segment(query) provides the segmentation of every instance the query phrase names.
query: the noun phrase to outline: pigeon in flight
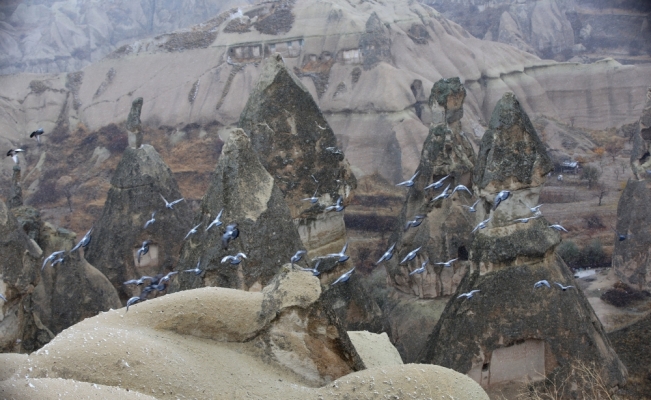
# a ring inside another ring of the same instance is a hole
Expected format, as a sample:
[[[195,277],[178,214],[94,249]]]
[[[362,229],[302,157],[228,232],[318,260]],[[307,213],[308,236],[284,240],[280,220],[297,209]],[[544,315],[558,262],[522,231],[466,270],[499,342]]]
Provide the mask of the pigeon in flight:
[[[515,219],[514,222],[527,223],[531,220],[539,218],[542,215],[535,215],[537,216],[523,218]]]
[[[540,213],[540,207],[544,204],[539,204],[534,207],[531,207],[530,210],[533,214],[537,214]]]
[[[306,252],[305,250],[299,250],[292,256],[290,260],[290,261],[293,268],[294,263],[296,263],[301,260],[303,255],[307,253]]]
[[[214,220],[210,223],[206,229],[207,232],[212,226],[220,226],[222,225],[222,221],[220,221],[223,211],[223,209],[222,208]]]
[[[124,285],[128,285],[133,284],[140,286],[144,284],[146,280],[151,282],[154,281],[154,278],[149,276],[142,276],[142,277],[138,279],[134,279],[124,282]]]
[[[65,260],[64,257],[65,256],[62,256],[58,258],[51,263],[51,267],[53,267],[57,265],[58,264],[63,264]]]
[[[396,184],[396,186],[400,186],[411,187],[415,185],[414,179],[419,175],[419,171],[416,171],[416,172],[409,180]]]
[[[335,155],[343,155],[342,151],[340,150],[336,147],[326,147],[326,150],[330,152]]]
[[[511,192],[507,190],[501,190],[496,196],[494,201],[493,210],[496,210],[500,203],[508,199],[508,198],[511,194]]]
[[[480,222],[471,232],[471,234],[480,229],[482,229],[486,228],[487,224],[491,219],[490,216],[489,218],[485,220]]]
[[[196,274],[194,275],[200,275],[202,271],[200,268],[200,259],[199,259],[197,264],[195,268],[193,269],[184,270],[184,272],[192,272]]]
[[[34,131],[30,134],[30,138],[36,138],[37,141],[40,145],[40,137],[44,132],[43,128],[38,128],[38,129]]]
[[[457,260],[459,259],[457,258],[453,259],[452,259],[446,262],[438,262],[434,264],[439,265],[443,265],[445,267],[452,267],[452,263]]]
[[[340,195],[336,202],[336,204],[326,207],[325,210],[327,212],[334,210],[337,212],[340,212],[344,210],[345,206],[342,205],[343,198]]]
[[[21,152],[25,152],[25,150],[18,148],[20,149],[11,149],[7,152],[7,156],[13,157],[12,158],[15,164],[19,164],[18,154]]]
[[[547,280],[540,280],[534,284],[534,287],[535,289],[538,288],[545,286],[549,288],[552,288]]]
[[[6,297],[2,294],[0,294],[0,299],[2,299],[6,304],[7,300]]]
[[[318,196],[317,198],[318,187],[317,189],[312,197],[308,198],[305,198],[301,200],[304,201],[310,201],[310,203],[314,204],[318,202],[319,198]]]
[[[62,251],[58,251],[54,252],[44,260],[44,262],[42,266],[42,271],[48,262],[53,263],[57,257],[65,252],[63,249]]]
[[[349,280],[356,267],[353,267],[352,269],[348,271],[343,274],[332,283],[331,286],[332,286],[340,282],[345,282]]]
[[[553,282],[557,285],[564,291],[565,291],[570,288],[574,288],[575,287],[571,285],[565,286],[560,283],[556,282]]]
[[[448,184],[444,190],[437,196],[432,199],[431,202],[435,202],[440,199],[444,199],[449,197],[450,196],[449,187],[450,189],[450,184]]]
[[[147,220],[144,226],[144,230],[145,229],[149,226],[155,222],[155,217],[156,211],[154,211],[151,216],[151,219]]]
[[[631,234],[622,234],[618,232],[615,228],[611,227],[616,234],[617,234],[618,238],[619,241],[623,241],[627,239],[629,237],[633,235]]]
[[[229,224],[226,228],[225,232],[222,236],[222,245],[225,250],[227,248],[230,241],[236,239],[239,235],[239,230],[236,223],[232,224]]]
[[[425,187],[424,190],[431,189],[431,188],[436,189],[440,188],[443,184],[443,182],[451,175],[446,175],[446,176],[435,182]]]
[[[316,263],[314,267],[315,268],[306,268],[298,267],[301,271],[305,271],[312,272],[313,275],[316,276],[320,275],[320,271],[317,270],[321,261],[319,258]]]
[[[163,277],[159,279],[158,284],[161,285],[169,282],[172,276],[178,274],[178,271],[172,271]]]
[[[141,248],[138,249],[137,254],[137,258],[138,264],[140,264],[141,256],[146,255],[149,251],[149,244],[152,242],[149,240],[145,240],[142,244]]]
[[[182,198],[172,201],[171,203],[166,200],[161,194],[160,197],[164,200],[165,204],[165,207],[168,209],[173,210],[173,206],[180,202],[184,200],[184,198]]]
[[[133,296],[135,297],[132,297],[127,301],[126,308],[127,313],[130,306],[138,302],[142,301],[141,297],[137,296]]]
[[[379,265],[381,262],[390,260],[392,258],[394,250],[395,250],[396,243],[393,243],[382,256],[375,265]]]
[[[415,258],[418,252],[422,247],[422,246],[415,249],[408,253],[405,257],[400,263],[401,264],[403,264],[412,260]]]
[[[197,232],[197,228],[203,224],[201,223],[197,225],[190,230],[185,237],[184,240],[188,240],[187,239],[190,235],[198,233]]]
[[[558,224],[553,224],[548,226],[548,227],[554,229],[558,231],[568,232],[564,227]]]
[[[466,186],[462,185],[457,185],[453,190],[450,195],[454,194],[457,191],[465,191],[471,195],[472,197],[472,193]]]
[[[347,241],[339,253],[336,253],[328,254],[327,257],[338,257],[337,263],[342,263],[348,260],[349,256],[344,253],[346,252],[348,245]]]
[[[86,250],[91,241],[91,233],[93,229],[93,227],[91,227],[91,228],[82,238],[70,251],[70,253],[71,253],[77,250],[81,247],[84,247]]]
[[[463,205],[461,206],[465,208],[469,211],[468,212],[474,213],[476,212],[476,208],[475,208],[478,203],[479,203],[480,199],[479,199],[474,203],[473,202],[472,206]]]
[[[427,259],[422,263],[421,267],[418,268],[414,270],[409,273],[410,276],[416,274],[421,274],[425,272],[426,271],[426,267],[428,263],[429,260]]]
[[[465,297],[469,299],[473,297],[474,294],[480,292],[480,290],[472,290],[472,291],[465,293],[463,293],[457,297],[460,298]]]
[[[406,223],[405,230],[406,231],[411,227],[418,227],[426,217],[425,215],[416,215],[413,220],[411,220]]]
[[[242,260],[242,258],[246,259],[247,258],[245,254],[243,253],[237,253],[235,256],[229,255],[222,258],[221,263],[230,262],[230,264],[235,265],[240,264]]]

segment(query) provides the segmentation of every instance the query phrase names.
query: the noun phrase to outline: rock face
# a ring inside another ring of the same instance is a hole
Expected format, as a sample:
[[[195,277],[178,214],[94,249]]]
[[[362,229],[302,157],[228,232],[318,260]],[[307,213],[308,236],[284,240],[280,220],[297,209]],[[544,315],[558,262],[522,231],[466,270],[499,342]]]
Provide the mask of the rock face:
[[[273,178],[260,162],[249,138],[241,129],[232,131],[222,150],[211,184],[202,201],[199,213],[195,216],[192,227],[201,223],[196,234],[192,235],[183,243],[178,264],[174,269],[181,271],[194,268],[198,265],[204,272],[199,275],[181,272],[178,278],[178,286],[172,283],[171,290],[182,290],[206,286],[217,286],[247,290],[260,290],[269,283],[279,270],[302,246],[299,235],[281,191]],[[222,238],[226,225],[237,223],[240,235],[224,248]],[[220,262],[222,257],[243,252],[247,257],[238,266]],[[221,220],[224,224],[206,229],[223,209]]]
[[[135,136],[135,143],[134,147],[137,149],[142,146],[143,135],[143,131],[140,117],[142,109],[143,101],[143,97],[138,97],[132,102],[132,106],[126,122],[126,128],[129,133]]]
[[[486,229],[479,229],[473,236],[469,251],[470,270],[450,300],[419,357],[420,361],[445,366],[467,374],[485,387],[514,381],[551,379],[560,382],[572,382],[572,366],[576,361],[593,366],[609,388],[624,384],[627,372],[613,350],[602,326],[582,292],[572,288],[562,291],[554,282],[573,285],[572,274],[562,260],[553,251],[560,241],[560,235],[541,217],[526,223],[516,223],[513,219],[532,216],[529,208],[537,204],[539,189],[552,165],[529,120],[513,94],[505,94],[494,110],[489,129],[483,137],[474,175],[474,192],[481,198],[477,210],[477,222],[491,218]],[[489,208],[497,191],[510,189],[514,193],[495,210]],[[534,284],[544,278],[553,286],[534,289]],[[480,290],[471,299],[458,296],[472,290]]]
[[[11,209],[22,206],[23,204],[22,192],[21,179],[21,169],[19,165],[13,165],[13,173],[11,181],[11,187],[7,206]]]
[[[12,213],[4,202],[0,199],[0,235],[3,239],[0,245],[0,256],[3,261],[0,265],[0,292],[6,297],[7,302],[0,300],[0,352],[15,351],[13,352],[28,351],[40,347],[51,339],[47,330],[33,312],[33,292],[40,279],[38,261],[43,253],[37,244],[27,236]]]
[[[253,149],[257,152],[263,165],[274,178],[282,191],[293,218],[298,226],[302,241],[312,254],[338,251],[345,243],[345,228],[342,212],[324,213],[324,209],[334,203],[342,196],[344,206],[352,189],[356,188],[356,180],[343,153],[339,148],[334,134],[308,90],[286,66],[280,53],[266,59],[259,78],[240,117],[239,126],[250,136]],[[318,196],[318,203],[312,203],[303,199]]]
[[[622,281],[640,290],[648,290],[651,286],[651,254],[649,250],[651,246],[650,232],[651,214],[651,192],[647,183],[651,175],[647,172],[651,167],[651,157],[649,151],[649,143],[651,143],[651,88],[649,88],[645,107],[633,135],[634,144],[631,154],[631,166],[637,180],[629,180],[619,200],[617,211],[617,232],[627,237],[620,241],[618,235],[615,236],[615,246],[613,252],[612,263],[616,276]]]
[[[149,145],[144,145],[138,149],[127,148],[115,171],[101,217],[94,225],[93,238],[85,256],[87,260],[109,279],[118,292],[122,301],[126,301],[133,294],[132,289],[124,286],[122,282],[145,275],[151,276],[171,270],[176,263],[182,241],[190,227],[190,212],[188,204],[183,201],[175,205],[173,210],[167,209],[161,195],[170,202],[182,197],[172,173],[155,149]],[[149,252],[141,257],[140,264],[137,259],[137,251],[145,240],[150,240]],[[153,212],[156,212],[154,223],[144,230],[145,222],[151,218]]]

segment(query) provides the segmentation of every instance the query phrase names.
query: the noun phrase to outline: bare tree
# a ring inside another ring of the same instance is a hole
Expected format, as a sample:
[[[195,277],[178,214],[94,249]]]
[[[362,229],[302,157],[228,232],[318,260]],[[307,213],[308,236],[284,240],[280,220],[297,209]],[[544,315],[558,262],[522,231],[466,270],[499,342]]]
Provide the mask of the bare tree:
[[[591,165],[587,165],[582,169],[581,179],[588,180],[588,189],[591,189],[593,185],[597,183],[601,175],[601,173],[597,167]]]
[[[608,191],[605,184],[602,182],[597,185],[597,188],[599,192],[599,201],[598,206],[601,206],[602,204],[602,200],[608,193]]]

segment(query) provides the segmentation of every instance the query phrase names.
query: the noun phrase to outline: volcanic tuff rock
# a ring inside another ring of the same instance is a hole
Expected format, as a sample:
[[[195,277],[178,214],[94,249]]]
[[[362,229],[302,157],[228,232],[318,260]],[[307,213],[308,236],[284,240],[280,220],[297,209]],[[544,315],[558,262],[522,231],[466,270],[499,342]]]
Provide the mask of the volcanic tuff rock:
[[[418,360],[445,366],[467,374],[485,387],[514,381],[551,379],[556,382],[572,382],[572,364],[577,361],[594,367],[609,388],[624,384],[627,371],[613,350],[602,326],[583,293],[575,288],[561,290],[554,282],[575,286],[572,274],[554,250],[560,241],[560,235],[541,217],[525,224],[514,222],[515,218],[532,216],[529,208],[537,204],[540,186],[551,167],[549,159],[526,115],[513,94],[507,92],[495,108],[489,129],[482,140],[474,175],[474,193],[481,197],[477,210],[477,222],[492,217],[488,227],[475,233],[469,249],[470,270],[448,303]],[[504,189],[513,189],[513,195],[501,203],[495,212],[489,209],[496,193]],[[534,289],[535,282],[545,279],[553,286]],[[471,298],[459,297],[472,290],[480,290]]]
[[[640,118],[635,127],[633,134],[633,146],[630,160],[632,169],[636,179],[643,179],[651,177],[647,171],[651,170],[651,155],[649,149],[651,142],[651,87],[647,87],[647,91],[646,102]]]
[[[303,245],[286,203],[276,181],[262,165],[247,134],[239,128],[231,132],[222,150],[211,184],[203,198],[199,211],[191,225],[201,224],[196,234],[190,236],[183,244],[176,270],[181,271],[199,266],[205,272],[198,276],[193,273],[180,272],[177,285],[173,283],[172,290],[194,288],[206,286],[217,286],[251,290],[259,290],[268,284],[280,269]],[[240,235],[224,248],[222,244],[222,236],[226,225],[237,223]],[[239,252],[245,253],[247,258],[238,265],[220,262],[224,256],[237,254]],[[206,233],[206,229],[217,216],[223,210],[221,226],[214,226]]]
[[[312,254],[338,251],[345,242],[345,228],[342,212],[324,213],[324,208],[336,202],[341,195],[345,206],[347,197],[356,186],[356,180],[344,155],[339,148],[334,134],[308,90],[286,66],[281,55],[277,53],[265,60],[260,76],[240,117],[239,126],[250,136],[253,149],[257,152],[263,165],[273,177],[282,191],[293,218],[297,223],[302,241]],[[318,195],[320,202],[313,204],[303,199]]]
[[[40,322],[37,315],[33,314],[33,292],[40,279],[39,270],[39,260],[42,255],[42,251],[36,243],[27,236],[12,213],[1,199],[0,202],[0,256],[0,292],[6,297],[7,302],[0,300],[0,352],[15,351],[31,351],[48,342],[51,338],[47,330]]]
[[[11,187],[8,200],[8,207],[11,209],[22,206],[23,204],[22,192],[21,179],[21,169],[19,165],[13,165],[13,173],[11,181]]]
[[[141,147],[143,138],[143,132],[141,120],[140,118],[142,109],[143,101],[143,97],[139,97],[134,99],[132,103],[131,109],[126,122],[126,128],[129,133],[135,136],[134,140],[128,140],[134,143],[133,147],[137,149]]]
[[[115,171],[101,217],[94,225],[93,238],[86,254],[86,259],[107,277],[118,291],[121,300],[125,301],[133,295],[132,288],[122,284],[127,280],[137,278],[143,275],[151,276],[171,270],[177,259],[182,240],[190,228],[191,213],[185,200],[175,205],[173,210],[166,209],[162,196],[170,202],[182,197],[171,171],[152,146],[145,144],[140,149],[127,148]],[[138,264],[136,251],[146,239],[151,241],[148,254],[142,256]],[[155,222],[146,229],[142,228],[150,217],[156,211]]]

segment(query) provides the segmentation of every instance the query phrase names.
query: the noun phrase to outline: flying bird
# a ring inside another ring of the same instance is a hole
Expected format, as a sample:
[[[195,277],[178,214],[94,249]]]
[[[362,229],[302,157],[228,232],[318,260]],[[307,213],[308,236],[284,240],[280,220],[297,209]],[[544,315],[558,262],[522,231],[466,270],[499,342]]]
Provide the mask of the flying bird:
[[[532,207],[531,206],[530,211],[535,214],[540,213],[540,207],[544,204],[539,204],[534,207]]]
[[[479,198],[476,202],[471,205],[473,206],[463,205],[461,206],[465,208],[471,213],[475,213],[476,211],[476,207],[480,200]]]
[[[44,262],[42,266],[42,271],[48,262],[52,263],[59,255],[64,253],[65,252],[63,249],[62,251],[58,251],[54,252],[44,260]]]
[[[318,202],[319,198],[318,196],[317,198],[318,187],[317,189],[312,197],[308,198],[305,198],[301,200],[304,201],[310,201],[310,203],[314,204]]]
[[[418,252],[422,247],[422,246],[415,249],[408,253],[405,257],[400,263],[401,264],[403,264],[412,260],[415,258]]]
[[[133,284],[140,286],[144,284],[146,280],[151,282],[154,281],[154,278],[149,276],[142,276],[142,277],[138,279],[134,279],[124,282],[124,285],[128,285]]]
[[[431,202],[435,202],[440,199],[444,199],[449,197],[450,196],[449,187],[450,189],[450,184],[448,184],[444,190],[437,196],[432,199]]]
[[[334,210],[337,212],[340,212],[344,210],[345,206],[342,205],[343,198],[340,195],[336,202],[336,204],[326,207],[325,210],[327,212]]]
[[[471,234],[480,229],[482,229],[486,228],[487,224],[491,219],[490,216],[489,218],[485,220],[480,222],[471,232]]]
[[[343,155],[342,151],[340,150],[336,147],[326,147],[326,150],[330,152],[335,155]]]
[[[146,255],[149,251],[149,244],[152,242],[149,240],[145,240],[142,244],[141,248],[138,249],[137,254],[137,258],[138,264],[140,264],[141,256]]]
[[[77,250],[81,247],[84,247],[84,249],[87,249],[91,241],[91,233],[93,229],[93,227],[91,227],[91,228],[82,238],[70,251],[70,253],[71,253]]]
[[[416,274],[421,274],[425,272],[426,270],[426,265],[427,265],[429,260],[427,259],[422,263],[421,267],[418,268],[414,270],[409,273],[410,276]]]
[[[225,232],[222,236],[222,245],[225,250],[227,248],[230,241],[236,239],[239,235],[239,230],[236,223],[232,224],[229,224],[226,228]]]
[[[19,164],[18,154],[21,152],[25,152],[25,150],[18,148],[20,149],[11,149],[7,152],[7,156],[13,157],[12,158],[15,164]]]
[[[43,128],[38,128],[38,129],[34,131],[30,134],[30,138],[36,138],[37,141],[40,145],[40,137],[44,132]]]
[[[553,224],[548,226],[548,227],[554,229],[558,231],[568,232],[564,227],[558,224]]]
[[[6,297],[2,294],[0,294],[0,300],[1,298],[4,302],[8,302],[7,301]]]
[[[411,227],[418,227],[426,217],[425,215],[416,215],[413,220],[411,220],[406,223],[405,230],[406,231]]]
[[[436,189],[440,188],[443,184],[443,182],[450,176],[449,174],[439,180],[425,187],[424,190],[431,189],[431,188]]]
[[[340,282],[345,282],[349,280],[356,267],[353,267],[352,269],[348,271],[343,274],[332,283],[331,286],[332,286]]]
[[[180,202],[184,200],[184,198],[182,198],[172,201],[171,203],[169,202],[160,194],[160,197],[164,200],[166,208],[172,210],[174,209],[173,206]]]
[[[310,269],[311,268],[306,268],[298,267],[301,271],[305,271],[312,272],[313,275],[316,276],[320,275],[320,271],[318,271],[318,270],[319,265],[321,261],[319,258],[316,263],[314,267]]]
[[[571,285],[565,286],[560,283],[556,282],[553,282],[557,285],[564,291],[565,291],[570,288],[574,288],[575,287]]]
[[[222,258],[221,263],[230,262],[230,264],[235,265],[240,264],[242,260],[242,258],[246,259],[247,258],[245,254],[243,253],[237,253],[235,256],[231,255],[226,256]]]
[[[496,210],[500,203],[508,199],[508,198],[511,194],[511,192],[507,190],[501,190],[496,196],[494,201],[493,210]]]
[[[197,225],[190,230],[185,237],[184,240],[186,240],[190,235],[198,233],[197,232],[197,228],[203,224],[201,223]]]
[[[414,179],[418,176],[420,171],[416,171],[416,172],[409,180],[396,184],[396,186],[400,186],[411,187],[415,185]]]
[[[133,296],[135,297],[132,297],[127,301],[126,308],[127,313],[130,306],[138,302],[142,301],[141,297],[137,296]]]
[[[172,276],[178,274],[178,271],[172,271],[163,277],[159,279],[158,284],[161,285],[169,282]]]
[[[214,220],[210,223],[206,229],[207,232],[212,226],[220,226],[222,225],[222,221],[220,219],[222,215],[223,211],[223,208],[222,208]]]
[[[453,262],[459,259],[457,258],[453,259],[452,259],[446,262],[438,262],[434,264],[439,265],[443,265],[445,267],[451,267]]]
[[[466,186],[462,185],[457,185],[453,190],[450,195],[454,194],[457,191],[465,191],[471,195],[472,197],[472,193]]]
[[[197,264],[195,268],[193,269],[184,270],[184,272],[192,272],[196,274],[194,275],[200,275],[202,271],[200,268],[200,259],[199,259]]]
[[[474,294],[480,292],[480,290],[472,290],[472,291],[465,293],[463,293],[457,297],[460,298],[465,297],[469,299],[473,297]]]
[[[514,222],[527,223],[531,220],[536,219],[542,216],[540,215],[536,215],[536,216],[524,218],[515,219]]]
[[[63,256],[62,256],[58,258],[51,263],[51,267],[53,267],[57,265],[58,264],[63,264],[65,260]]]
[[[339,253],[336,253],[328,254],[327,257],[338,257],[337,263],[342,263],[348,260],[349,256],[344,253],[346,252],[348,245],[347,241]]]
[[[391,259],[393,255],[393,253],[395,249],[396,243],[393,243],[382,256],[378,261],[375,265],[379,265],[382,261],[387,261]]]
[[[535,289],[538,288],[545,286],[549,288],[552,288],[547,280],[540,280],[534,284],[534,287]]]
[[[629,237],[633,235],[631,234],[622,234],[618,232],[615,228],[611,227],[616,234],[617,234],[618,238],[619,241],[623,241],[627,239]]]
[[[307,253],[306,252],[305,250],[299,250],[292,256],[290,260],[292,266],[293,268],[293,264],[296,263],[301,260],[303,255]]]
[[[155,222],[155,217],[156,211],[154,211],[151,216],[151,219],[147,220],[144,226],[144,230],[145,229],[149,226]]]

